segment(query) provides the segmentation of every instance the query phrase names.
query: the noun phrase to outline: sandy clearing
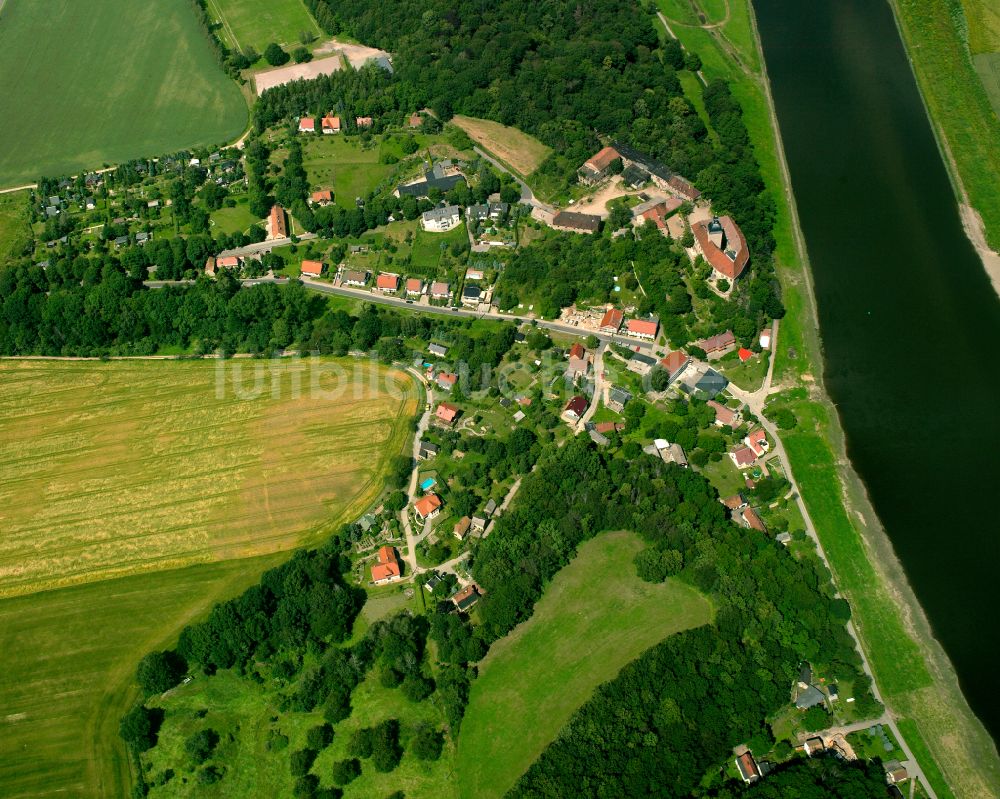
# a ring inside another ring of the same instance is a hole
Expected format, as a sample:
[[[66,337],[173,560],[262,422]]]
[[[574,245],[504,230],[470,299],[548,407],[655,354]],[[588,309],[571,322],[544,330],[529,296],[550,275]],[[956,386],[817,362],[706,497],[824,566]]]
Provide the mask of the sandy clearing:
[[[605,219],[610,215],[608,204],[613,200],[623,197],[640,193],[643,189],[633,190],[625,189],[620,176],[615,176],[607,183],[600,187],[596,193],[567,208],[570,211],[595,215]]]
[[[313,51],[318,55],[333,54],[342,54],[355,69],[359,68],[371,59],[381,57],[391,58],[390,54],[379,49],[354,43],[345,42],[334,38],[321,45]]]
[[[261,94],[268,89],[300,79],[309,80],[324,75],[330,74],[343,68],[343,62],[339,54],[305,63],[290,65],[254,74],[254,78],[257,94]]]

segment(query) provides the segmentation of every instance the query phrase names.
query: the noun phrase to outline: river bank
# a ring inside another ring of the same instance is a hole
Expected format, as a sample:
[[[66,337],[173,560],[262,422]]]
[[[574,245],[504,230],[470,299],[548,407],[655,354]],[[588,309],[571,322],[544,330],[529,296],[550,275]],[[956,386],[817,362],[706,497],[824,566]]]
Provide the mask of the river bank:
[[[869,656],[886,705],[901,727],[939,796],[978,796],[994,796],[994,786],[1000,783],[1000,761],[993,740],[969,706],[961,690],[956,671],[936,636],[870,499],[867,489],[848,457],[847,441],[838,410],[826,389],[823,377],[808,386],[808,402],[821,407],[812,434],[791,435],[787,447],[794,470],[813,474],[801,481],[804,501],[822,520],[820,537],[829,555],[836,582],[855,607],[856,630]],[[811,295],[806,301],[810,334],[803,335],[803,342],[810,343],[808,363],[823,363],[818,312],[810,278],[812,270],[800,228],[776,113],[764,67],[765,90],[776,141],[775,149],[782,168],[785,193],[791,209],[804,287]],[[816,450],[826,448],[834,456],[827,475]],[[761,39],[753,16],[754,37],[763,57]],[[907,655],[903,640],[913,643],[915,649]],[[836,504],[842,505],[844,517],[837,521]],[[998,286],[999,269],[991,277]],[[800,369],[799,380],[808,375]]]
[[[671,24],[676,36],[703,58],[705,74],[728,79],[741,102],[767,184],[778,201],[776,258],[789,312],[781,327],[781,339],[775,352],[783,398],[801,413],[799,428],[791,434],[782,433],[792,466],[831,562],[837,584],[853,604],[856,627],[888,709],[896,718],[938,796],[994,796],[992,786],[1000,783],[1000,762],[993,742],[961,693],[954,668],[937,640],[862,483],[848,457],[846,440],[837,408],[827,394],[812,274],[800,227],[766,77],[746,66],[763,61],[756,21],[748,2],[731,3],[730,21],[722,25]],[[666,0],[659,6],[668,12],[679,7]],[[750,42],[756,53],[740,50],[740,42]],[[745,19],[747,31],[731,30]]]
[[[961,9],[944,8],[938,0],[916,3],[911,0],[888,0],[929,120],[953,185],[966,234],[979,256],[996,292],[1000,298],[1000,190],[1000,124],[972,64],[967,40],[953,14]],[[962,18],[967,32],[969,22]]]

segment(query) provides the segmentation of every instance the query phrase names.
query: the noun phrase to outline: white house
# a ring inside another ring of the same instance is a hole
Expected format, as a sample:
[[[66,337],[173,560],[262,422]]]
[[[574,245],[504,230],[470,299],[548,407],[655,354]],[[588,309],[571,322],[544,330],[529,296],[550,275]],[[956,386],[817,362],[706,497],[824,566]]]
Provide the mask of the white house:
[[[421,224],[424,230],[430,232],[445,232],[450,230],[457,226],[460,222],[460,210],[458,206],[451,205],[433,209],[422,214]]]

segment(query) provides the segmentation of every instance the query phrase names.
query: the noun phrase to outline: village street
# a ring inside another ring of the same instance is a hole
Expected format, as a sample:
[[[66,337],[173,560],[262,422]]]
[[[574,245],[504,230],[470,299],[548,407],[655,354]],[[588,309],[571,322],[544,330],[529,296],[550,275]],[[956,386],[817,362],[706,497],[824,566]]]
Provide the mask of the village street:
[[[605,398],[605,392],[610,386],[604,378],[604,354],[607,348],[607,342],[602,342],[596,351],[593,364],[594,376],[594,390],[589,406],[576,425],[576,431],[582,431],[596,412],[600,404]]]

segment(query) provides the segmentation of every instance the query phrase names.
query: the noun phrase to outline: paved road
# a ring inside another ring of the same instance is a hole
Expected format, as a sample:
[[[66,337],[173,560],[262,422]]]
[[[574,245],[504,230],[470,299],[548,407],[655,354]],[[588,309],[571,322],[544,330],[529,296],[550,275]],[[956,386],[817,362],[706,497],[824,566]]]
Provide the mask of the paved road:
[[[250,244],[242,247],[225,250],[219,253],[217,257],[234,256],[245,257],[261,253],[266,253],[275,248],[289,245],[293,240],[289,237],[281,237]],[[317,234],[308,232],[302,234],[297,237],[300,241],[308,241],[317,238]]]
[[[772,388],[772,380],[779,329],[779,322],[775,320],[772,332],[771,356],[767,374],[761,388],[754,392],[746,392],[731,384],[728,389],[732,395],[744,402],[758,419],[774,443],[772,453],[780,459],[787,477],[795,496],[795,500],[804,521],[806,531],[815,544],[817,553],[834,576],[830,564],[793,473],[791,464],[776,426],[764,416],[764,407],[770,394],[777,390]],[[908,760],[906,766],[911,775],[919,778],[930,799],[937,799],[936,794],[928,782],[923,771],[900,731],[893,716],[888,711],[879,722],[889,726]],[[864,670],[872,680],[872,693],[878,701],[885,704],[877,684],[867,656],[852,622],[848,622],[847,629],[854,639]]]
[[[552,214],[556,213],[558,209],[537,199],[530,187],[526,182],[502,163],[492,156],[487,153],[477,146],[473,148],[475,153],[490,163],[499,170],[511,175],[519,185],[521,190],[521,202],[533,207],[538,208]]]
[[[409,576],[414,577],[422,570],[417,566],[416,551],[417,544],[426,534],[426,525],[423,535],[419,537],[413,533],[409,519],[409,508],[418,497],[419,450],[421,439],[429,424],[434,400],[433,390],[421,374],[411,367],[408,371],[418,382],[424,386],[426,393],[426,407],[418,423],[413,442],[412,456],[414,460],[414,465],[407,493],[407,505],[400,513],[400,518],[407,543],[407,551],[403,556]]]
[[[577,431],[582,431],[596,412],[603,397],[607,383],[604,379],[604,367],[603,358],[608,343],[602,342],[596,351],[593,364],[594,374],[594,392],[589,406],[583,415],[577,423],[576,428]]]

